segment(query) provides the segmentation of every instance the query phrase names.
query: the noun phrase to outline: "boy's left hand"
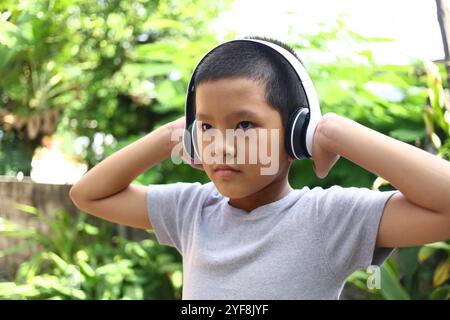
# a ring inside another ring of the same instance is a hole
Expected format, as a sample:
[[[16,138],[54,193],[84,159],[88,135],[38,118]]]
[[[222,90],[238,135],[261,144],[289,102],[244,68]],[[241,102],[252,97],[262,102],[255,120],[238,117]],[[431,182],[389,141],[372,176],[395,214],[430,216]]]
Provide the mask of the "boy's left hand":
[[[334,153],[327,150],[325,146],[323,132],[324,124],[328,117],[331,117],[335,115],[335,113],[328,113],[323,115],[316,127],[313,138],[313,145],[312,156],[314,171],[317,177],[321,179],[325,178],[328,174],[331,169],[339,159],[340,155]]]

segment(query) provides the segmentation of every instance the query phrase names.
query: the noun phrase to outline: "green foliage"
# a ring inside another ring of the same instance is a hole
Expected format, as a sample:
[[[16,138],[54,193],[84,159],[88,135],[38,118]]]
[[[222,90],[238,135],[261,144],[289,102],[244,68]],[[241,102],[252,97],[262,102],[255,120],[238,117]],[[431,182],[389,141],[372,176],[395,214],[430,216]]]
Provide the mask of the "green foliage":
[[[114,234],[110,224],[105,222],[95,225],[88,222],[86,214],[81,213],[74,218],[64,210],[56,210],[47,215],[39,212],[34,207],[19,205],[20,210],[36,217],[41,224],[49,231],[44,233],[37,229],[16,224],[0,217],[0,237],[22,240],[17,246],[8,248],[0,252],[0,258],[26,249],[31,245],[39,245],[41,250],[22,263],[13,282],[0,282],[0,299],[176,299],[181,297],[182,274],[180,256],[171,248],[159,246],[153,233],[149,233],[149,238],[139,242],[129,241]]]
[[[45,0],[28,0],[25,7],[21,1],[5,0],[0,3],[0,110],[28,119],[51,109],[63,110],[58,129],[60,135],[66,137],[65,151],[73,149],[73,140],[84,135],[90,142],[81,154],[76,155],[91,167],[117,150],[133,142],[159,126],[182,115],[187,84],[193,68],[202,55],[218,42],[209,30],[209,23],[230,1],[134,0],[129,1]],[[166,247],[157,246],[154,235],[140,243],[128,241],[113,235],[108,225],[94,226],[82,214],[75,221],[65,212],[50,213],[50,219],[36,213],[51,231],[48,235],[0,219],[0,235],[22,239],[21,243],[0,253],[0,257],[23,250],[37,242],[44,249],[26,261],[18,271],[15,282],[0,282],[0,298],[49,299],[180,298],[181,268],[178,254]],[[441,157],[450,159],[449,117],[445,107],[444,91],[434,71],[423,77],[426,69],[418,60],[406,65],[378,64],[370,47],[392,41],[379,38],[366,38],[345,28],[343,20],[339,20],[336,26],[324,26],[314,35],[292,34],[290,43],[302,55],[317,89],[323,113],[334,112],[351,118],[377,131],[423,148],[433,147]],[[449,249],[446,242],[428,246],[400,250],[399,261],[391,259],[382,267],[382,290],[367,292],[369,299],[448,298]],[[296,189],[310,184],[326,187],[336,184],[344,186],[370,186],[375,176],[342,157],[325,180],[315,178],[310,161],[296,161],[289,175],[291,184]],[[29,175],[31,157],[43,133],[30,140],[25,129],[7,131],[2,123],[0,142],[0,174],[14,175],[20,170]],[[143,184],[183,181],[209,181],[206,175],[185,165],[176,165],[168,159],[138,177],[135,182]],[[110,145],[103,143],[100,152],[92,148],[94,135],[98,132],[113,135],[115,142]],[[367,274],[361,271],[352,275],[348,281],[365,291]],[[335,44],[341,42],[349,49],[345,54],[336,54]],[[428,97],[429,104],[424,114],[424,102]]]
[[[129,135],[141,135],[151,131],[158,125],[182,114],[187,79],[199,55],[216,42],[208,29],[208,22],[218,14],[218,10],[226,8],[228,1],[202,1],[189,2],[178,0],[160,1],[156,0],[108,1],[65,0],[29,0],[26,5],[13,1],[3,1],[0,6],[0,114],[11,114],[27,121],[52,109],[62,110],[58,132],[71,131],[78,136],[89,137],[89,145],[81,156],[92,168],[104,155],[92,149],[94,135],[97,131],[113,135],[116,140],[126,140]],[[31,155],[45,133],[41,130],[36,137],[28,137],[26,126],[10,130],[0,120],[2,136],[0,140],[0,152],[9,152],[8,145],[14,143],[19,159],[0,159],[0,173],[14,174],[21,170],[29,176]]]
[[[427,93],[426,80],[417,75],[424,71],[420,61],[411,60],[410,64],[404,65],[383,64],[376,61],[371,50],[373,46],[393,41],[389,39],[366,38],[346,28],[342,19],[336,25],[324,26],[316,34],[308,35],[292,35],[291,44],[303,58],[305,64],[315,84],[321,105],[322,113],[333,112],[350,118],[377,131],[408,143],[414,143],[420,146],[425,145],[426,133],[423,125],[422,112]],[[297,188],[313,185],[327,187],[336,184],[346,187],[353,186],[361,187],[370,186],[376,176],[342,157],[333,168],[327,177],[322,180],[317,179],[312,169],[312,161],[293,162],[290,178],[291,185]],[[346,47],[344,52],[335,50],[337,44],[339,48]]]
[[[380,291],[368,290],[365,282],[369,276],[361,271],[356,272],[347,281],[360,289],[371,293],[373,297],[389,299],[438,299],[445,300],[450,299],[450,241],[427,244],[421,247],[403,248],[399,250],[397,259],[390,258],[381,268],[381,287]],[[424,61],[424,67],[426,74],[426,82],[428,86],[428,104],[424,104],[422,113],[426,131],[426,143],[425,148],[445,159],[450,161],[450,104],[445,95],[438,67],[429,61]]]

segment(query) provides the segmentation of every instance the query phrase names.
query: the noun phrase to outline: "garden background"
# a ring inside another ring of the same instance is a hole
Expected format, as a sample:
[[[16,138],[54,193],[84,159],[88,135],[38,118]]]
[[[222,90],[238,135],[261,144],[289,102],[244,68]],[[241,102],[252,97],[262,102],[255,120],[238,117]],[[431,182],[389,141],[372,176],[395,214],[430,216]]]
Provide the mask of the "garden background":
[[[180,299],[182,286],[181,256],[171,248],[159,246],[152,232],[140,232],[92,218],[72,207],[68,197],[68,188],[84,173],[110,154],[142,137],[159,126],[183,115],[186,88],[193,69],[204,53],[222,41],[234,38],[239,33],[219,27],[216,20],[240,1],[120,0],[0,0],[0,176],[0,299]],[[402,63],[382,62],[376,56],[377,49],[390,47],[394,40],[385,37],[365,36],[347,25],[347,15],[340,15],[321,24],[313,30],[303,30],[301,21],[292,20],[285,26],[282,40],[288,42],[301,56],[316,86],[323,113],[333,112],[346,116],[382,133],[424,149],[450,160],[450,108],[446,67],[448,61],[445,28],[447,10],[445,6],[434,22],[439,26],[439,16],[445,56],[435,61],[411,54]],[[440,242],[424,246],[398,250],[381,269],[381,289],[368,289],[366,281],[370,275],[364,270],[355,272],[349,279],[343,295],[344,299],[449,299],[450,242]],[[295,161],[289,181],[293,187],[342,185],[391,190],[390,184],[345,159],[341,158],[325,180],[319,180],[314,174],[311,161]],[[138,177],[134,183],[143,184],[208,181],[207,175],[184,164],[176,166],[168,159]],[[61,208],[46,209],[45,203],[61,203]],[[435,12],[444,1],[431,2]],[[267,21],[268,26],[279,27],[280,21]],[[405,2],[404,11],[397,14],[407,14],[409,5]],[[253,12],[246,11],[248,15],[258,15],[257,6]]]

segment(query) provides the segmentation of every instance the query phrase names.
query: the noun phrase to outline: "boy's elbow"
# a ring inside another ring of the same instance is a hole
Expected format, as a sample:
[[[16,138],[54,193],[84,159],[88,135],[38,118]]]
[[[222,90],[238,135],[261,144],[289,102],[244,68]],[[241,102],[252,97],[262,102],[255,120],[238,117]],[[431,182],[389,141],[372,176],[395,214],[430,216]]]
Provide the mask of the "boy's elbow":
[[[83,199],[76,185],[74,185],[70,188],[69,192],[69,196],[72,201],[78,208],[82,209],[81,206],[82,208]]]
[[[78,194],[77,190],[76,185],[74,185],[70,188],[69,192],[69,196],[72,200],[76,199],[74,198],[77,197],[77,192]]]

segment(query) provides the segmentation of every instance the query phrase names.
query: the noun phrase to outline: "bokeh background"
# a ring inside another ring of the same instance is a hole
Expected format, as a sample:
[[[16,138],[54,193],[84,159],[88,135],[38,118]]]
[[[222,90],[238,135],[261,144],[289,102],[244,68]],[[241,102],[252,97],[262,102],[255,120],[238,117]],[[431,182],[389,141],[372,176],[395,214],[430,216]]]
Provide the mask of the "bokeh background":
[[[450,111],[448,67],[449,8],[446,0],[387,1],[321,0],[314,1],[188,0],[0,0],[0,299],[180,299],[182,287],[181,256],[172,248],[159,246],[153,233],[134,230],[95,219],[75,208],[68,197],[68,190],[84,173],[106,157],[162,125],[183,115],[186,88],[193,69],[200,58],[215,45],[238,36],[249,35],[269,36],[289,43],[302,58],[316,86],[323,112],[333,112],[346,116],[382,133],[423,149],[445,159],[450,159]],[[361,269],[349,277],[341,299],[449,299],[450,242],[439,242],[425,246],[398,250],[380,270],[381,289],[369,289],[366,282],[371,274]],[[377,190],[392,190],[388,182],[341,158],[325,180],[319,180],[313,173],[311,161],[297,161],[291,170],[290,183],[295,188],[333,185],[367,187]],[[205,174],[184,164],[175,165],[168,159],[138,177],[135,182],[140,184],[209,181]]]

